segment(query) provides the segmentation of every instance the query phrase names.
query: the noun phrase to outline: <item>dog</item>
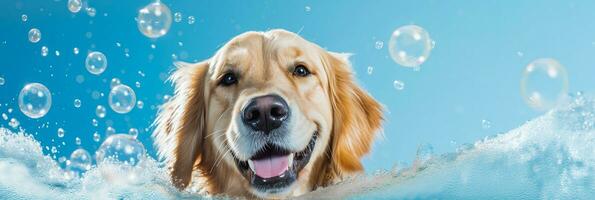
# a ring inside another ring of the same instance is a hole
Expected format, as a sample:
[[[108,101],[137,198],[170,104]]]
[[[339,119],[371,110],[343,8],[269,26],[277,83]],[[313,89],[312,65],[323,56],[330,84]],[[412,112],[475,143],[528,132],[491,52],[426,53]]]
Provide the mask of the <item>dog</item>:
[[[272,30],[265,32],[247,32],[234,37],[210,58],[198,63],[176,63],[176,69],[170,78],[174,86],[174,96],[161,106],[155,122],[153,137],[159,157],[168,167],[173,185],[178,188],[209,195],[224,195],[234,197],[278,199],[296,196],[338,182],[363,171],[361,158],[369,152],[383,120],[381,105],[355,82],[347,54],[329,52],[291,32],[283,30]]]

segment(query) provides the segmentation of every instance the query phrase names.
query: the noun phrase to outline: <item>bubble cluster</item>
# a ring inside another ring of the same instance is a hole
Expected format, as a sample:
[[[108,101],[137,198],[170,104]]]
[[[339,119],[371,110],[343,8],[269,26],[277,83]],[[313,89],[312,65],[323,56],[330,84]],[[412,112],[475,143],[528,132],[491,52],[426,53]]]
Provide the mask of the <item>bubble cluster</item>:
[[[139,10],[137,18],[137,24],[138,28],[142,34],[150,38],[158,38],[166,34],[169,30],[172,22],[172,18],[170,9],[164,4],[158,1],[150,3],[150,4]]]
[[[81,0],[68,0],[67,5],[69,11],[73,13],[77,13],[81,10],[82,6],[82,4]]]
[[[97,105],[95,112],[97,117],[102,118],[104,118],[106,115],[106,109],[105,107],[101,105]]]
[[[96,51],[88,54],[86,58],[85,63],[86,68],[91,74],[98,75],[102,73],[106,70],[107,66],[107,61],[106,57],[103,53]]]
[[[408,25],[399,28],[393,32],[389,41],[389,52],[391,57],[394,61],[400,65],[407,67],[416,67],[424,63],[428,58],[433,47],[433,42],[430,37],[428,32],[421,27],[414,25]]]
[[[130,87],[126,85],[120,84],[111,89],[108,99],[110,107],[116,112],[122,114],[128,113],[129,112],[134,108],[136,101],[136,96],[134,91]]]
[[[135,166],[145,158],[146,151],[142,143],[134,138],[133,136],[125,134],[114,134],[105,139],[105,140],[98,149],[96,153],[96,160],[98,164],[105,162],[115,162],[128,165]]]
[[[71,173],[79,175],[91,169],[92,163],[92,158],[89,152],[84,149],[80,148],[75,150],[75,151],[71,153],[69,161],[66,168],[69,173]]]
[[[534,61],[527,65],[523,73],[521,81],[521,93],[523,98],[528,105],[534,109],[540,111],[544,111],[552,108],[562,101],[568,92],[568,77],[565,69],[557,60],[549,58],[542,58]]]
[[[22,112],[29,117],[34,119],[42,117],[48,113],[51,107],[52,102],[52,98],[49,89],[42,84],[38,83],[30,83],[25,86],[20,92],[18,97],[18,101],[19,107]]]
[[[28,33],[28,38],[30,42],[35,43],[39,42],[41,39],[41,34],[40,30],[36,28],[32,28]]]

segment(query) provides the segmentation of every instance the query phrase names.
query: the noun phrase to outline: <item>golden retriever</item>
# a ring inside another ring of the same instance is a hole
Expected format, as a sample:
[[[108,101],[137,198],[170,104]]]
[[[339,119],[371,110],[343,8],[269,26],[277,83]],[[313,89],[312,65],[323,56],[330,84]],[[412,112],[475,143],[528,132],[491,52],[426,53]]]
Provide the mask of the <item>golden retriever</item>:
[[[273,30],[265,32],[247,32],[235,37],[208,59],[199,63],[176,63],[177,69],[170,77],[175,86],[173,98],[162,106],[155,122],[156,129],[153,135],[159,157],[167,163],[173,184],[180,189],[186,189],[204,194],[252,198],[282,198],[296,196],[336,182],[363,170],[360,158],[369,151],[383,119],[381,105],[355,83],[347,55],[329,52],[293,33],[283,30]]]

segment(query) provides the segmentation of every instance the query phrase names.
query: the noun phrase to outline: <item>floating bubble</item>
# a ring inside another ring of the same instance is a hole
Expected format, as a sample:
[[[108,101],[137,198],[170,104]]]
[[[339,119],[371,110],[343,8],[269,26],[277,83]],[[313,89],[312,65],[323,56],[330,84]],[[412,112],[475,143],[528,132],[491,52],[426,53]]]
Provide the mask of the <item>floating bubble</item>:
[[[146,151],[142,143],[135,139],[133,136],[125,134],[115,134],[108,137],[101,145],[98,149],[96,153],[96,159],[98,164],[105,162],[115,162],[128,165],[135,166],[141,162],[142,162],[145,157]]]
[[[52,154],[56,154],[58,151],[56,147],[54,146],[51,147],[51,152]]]
[[[76,137],[75,140],[75,144],[80,146],[81,144],[82,143],[80,138],[78,137]]]
[[[135,84],[136,87],[139,88],[141,87],[141,83],[138,81],[136,81]]]
[[[491,122],[488,120],[484,119],[481,121],[481,125],[483,129],[487,129],[491,128]]]
[[[105,136],[106,134],[106,137],[108,137],[115,134],[116,132],[116,131],[113,127],[109,126],[106,128]]]
[[[79,175],[91,169],[92,163],[92,158],[89,152],[84,149],[80,148],[75,150],[75,151],[71,153],[69,162],[67,166],[67,170],[69,173],[73,173]]]
[[[550,109],[563,100],[568,91],[568,79],[566,71],[562,65],[556,60],[549,58],[542,58],[531,62],[525,69],[521,81],[521,94],[526,103],[535,110],[544,111]]]
[[[8,124],[9,126],[15,129],[20,125],[20,122],[15,118],[11,118],[11,119]]]
[[[183,17],[181,13],[180,12],[176,12],[175,14],[174,12],[174,21],[176,22],[180,22],[182,21],[182,17]]]
[[[311,11],[311,7],[309,6],[305,6],[305,10],[306,12],[310,12]]]
[[[106,109],[105,107],[101,105],[97,105],[96,109],[95,113],[96,112],[97,117],[102,118],[104,118],[106,115]]]
[[[136,106],[137,104],[137,108],[139,109],[143,109],[144,105],[144,102],[140,100],[138,100]]]
[[[121,84],[121,83],[120,79],[116,78],[112,78],[110,82],[110,89],[112,89],[116,86]]]
[[[87,14],[91,17],[94,17],[96,14],[96,9],[92,7],[90,7],[86,8],[86,10]]]
[[[108,99],[110,107],[116,112],[122,114],[130,112],[134,107],[136,102],[136,96],[134,91],[130,87],[126,85],[120,84],[111,89]]]
[[[73,53],[76,55],[80,54],[79,53],[79,49],[76,47],[73,48]]]
[[[22,112],[29,117],[34,119],[42,117],[48,113],[51,107],[52,101],[51,94],[48,88],[43,85],[39,83],[30,83],[25,86],[20,92],[18,97],[18,101],[19,107]]]
[[[75,99],[74,102],[74,107],[79,108],[80,108],[81,104],[81,100],[79,99]]]
[[[2,77],[0,77],[0,86],[4,85],[5,83],[5,79]]]
[[[64,129],[62,128],[58,128],[57,132],[57,136],[60,138],[64,137],[65,133]]]
[[[41,55],[45,57],[46,56],[47,56],[49,51],[48,47],[44,46],[42,46],[41,51]]]
[[[56,49],[55,54],[56,56],[60,56],[60,52],[57,50]]]
[[[426,61],[430,55],[432,49],[433,43],[428,33],[422,28],[418,26],[414,25],[407,25],[399,28],[393,32],[389,41],[389,52],[393,60],[397,63],[403,66],[408,67],[416,67],[420,65]]]
[[[40,30],[36,28],[32,28],[28,33],[28,38],[30,42],[35,43],[39,42],[41,39],[41,34]]]
[[[368,75],[371,75],[372,74],[374,69],[373,66],[368,66],[367,71]]]
[[[162,36],[166,34],[169,30],[171,25],[172,19],[171,12],[169,8],[164,4],[163,5],[160,1],[156,1],[140,9],[137,17],[138,21],[137,20],[138,29],[146,36],[150,38],[157,38]]]
[[[195,22],[195,17],[193,16],[189,16],[188,19],[188,24],[194,24]]]
[[[68,0],[67,6],[69,11],[73,13],[77,13],[81,10],[82,6],[82,4],[81,0]]]
[[[75,81],[80,84],[84,82],[85,80],[84,76],[82,75],[78,75],[75,77]]]
[[[384,44],[382,41],[376,41],[375,46],[376,49],[382,49]]]
[[[405,86],[404,82],[403,82],[399,80],[394,80],[393,85],[395,89],[399,90],[403,90]]]
[[[98,121],[96,119],[92,119],[92,124],[95,128],[96,127],[98,126]]]
[[[93,140],[96,142],[99,142],[101,137],[99,133],[98,132],[94,132],[93,136]]]
[[[138,129],[134,128],[132,128],[128,130],[130,131],[127,133],[135,138],[137,138],[139,132]]]
[[[87,70],[91,73],[95,75],[98,75],[102,73],[106,70],[107,66],[107,61],[106,57],[103,53],[97,51],[89,53],[85,61],[85,65]]]
[[[21,20],[24,22],[26,22],[28,20],[28,16],[26,14],[22,14],[21,16]]]

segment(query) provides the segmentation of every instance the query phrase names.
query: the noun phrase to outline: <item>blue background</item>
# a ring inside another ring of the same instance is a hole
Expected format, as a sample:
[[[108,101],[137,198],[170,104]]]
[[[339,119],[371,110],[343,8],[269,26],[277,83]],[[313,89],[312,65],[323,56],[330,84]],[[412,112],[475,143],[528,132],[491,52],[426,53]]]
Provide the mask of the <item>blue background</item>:
[[[252,30],[263,31],[275,28],[281,28],[300,33],[304,38],[332,51],[353,53],[352,62],[360,84],[387,107],[383,137],[375,144],[373,152],[365,160],[366,170],[389,169],[398,162],[412,163],[419,144],[431,144],[436,154],[455,151],[457,146],[510,130],[541,114],[532,110],[524,103],[519,90],[522,71],[527,64],[536,58],[549,57],[558,59],[569,73],[570,91],[593,91],[595,84],[595,22],[595,1],[322,1],[164,1],[173,12],[182,12],[184,19],[181,24],[173,22],[169,34],[157,39],[149,39],[138,31],[135,20],[138,10],[151,1],[90,0],[89,4],[98,11],[95,17],[88,16],[84,11],[74,14],[68,11],[66,0],[28,1],[2,0],[0,6],[0,77],[5,77],[6,83],[0,87],[0,112],[20,120],[22,128],[33,135],[44,146],[58,146],[56,157],[67,156],[77,148],[74,137],[81,137],[82,147],[92,152],[101,144],[93,141],[92,136],[95,131],[101,133],[103,141],[106,127],[111,123],[120,134],[134,127],[140,130],[139,139],[145,144],[150,154],[154,155],[149,127],[155,116],[157,106],[163,103],[163,96],[172,94],[171,84],[164,82],[172,67],[172,54],[176,54],[179,60],[198,61],[208,58],[223,44],[235,35]],[[417,71],[399,66],[390,59],[387,48],[390,35],[399,26],[415,24],[425,28],[437,43],[427,62]],[[30,82],[40,82],[52,91],[53,103],[50,112],[41,119],[30,119],[19,111],[16,99],[21,88]],[[143,109],[136,108],[124,115],[113,112],[107,103],[110,80],[115,77],[133,88],[145,105]],[[104,52],[108,60],[108,69],[98,77],[88,73],[84,66],[85,55],[91,50]],[[27,33],[32,28],[41,29],[42,39],[37,43],[29,43]],[[95,105],[104,105],[108,110],[106,118],[100,119],[95,116]],[[405,82],[405,90],[395,90],[392,83],[395,79]],[[64,138],[57,138],[56,130],[61,127],[67,131]],[[40,51],[45,44],[50,50],[48,57],[42,57]],[[106,95],[98,99],[91,98],[92,91],[102,92]],[[72,103],[76,97],[82,100],[82,106],[76,109]],[[186,19],[190,14],[196,18],[196,23],[189,25]],[[84,75],[85,81],[80,84],[74,80],[77,75]],[[491,128],[482,128],[482,120],[490,120]],[[375,49],[376,40],[385,42],[382,49]],[[368,65],[375,67],[371,76],[366,73]],[[99,127],[93,127],[91,121],[95,118],[99,120]],[[77,56],[73,54],[74,46],[81,50]],[[21,21],[22,13],[29,17],[26,22]],[[0,120],[0,124],[6,127],[9,121]],[[136,80],[142,84],[140,88],[134,87]],[[60,57],[53,53],[60,50]],[[125,56],[126,48],[130,57]]]

